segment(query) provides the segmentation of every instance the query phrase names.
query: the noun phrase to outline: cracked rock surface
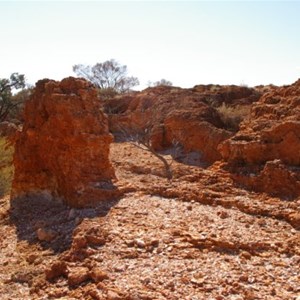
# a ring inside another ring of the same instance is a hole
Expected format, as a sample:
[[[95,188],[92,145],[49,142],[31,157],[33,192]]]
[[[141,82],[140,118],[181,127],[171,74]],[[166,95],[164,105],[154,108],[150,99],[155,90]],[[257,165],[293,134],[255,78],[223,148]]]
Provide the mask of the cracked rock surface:
[[[300,296],[300,246],[299,217],[300,197],[289,200],[243,189],[234,180],[219,162],[206,169],[173,161],[172,167],[174,178],[170,181],[164,177],[164,170],[159,160],[149,153],[140,150],[128,143],[113,143],[111,147],[111,158],[118,180],[116,184],[123,195],[117,200],[98,204],[95,208],[76,209],[48,199],[30,197],[25,201],[11,201],[7,196],[0,201],[0,289],[1,299],[133,299],[174,299],[249,300],[253,299],[298,300]],[[166,159],[172,160],[171,156],[165,155]]]

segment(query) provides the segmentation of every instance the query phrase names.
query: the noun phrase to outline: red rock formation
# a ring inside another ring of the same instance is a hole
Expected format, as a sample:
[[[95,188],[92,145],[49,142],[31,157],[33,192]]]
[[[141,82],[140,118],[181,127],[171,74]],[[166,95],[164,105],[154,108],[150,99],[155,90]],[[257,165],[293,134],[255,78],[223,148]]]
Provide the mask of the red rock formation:
[[[219,143],[230,137],[232,134],[225,130],[216,127],[209,122],[203,121],[199,121],[202,119],[193,118],[192,115],[188,116],[179,113],[178,115],[174,114],[166,118],[164,123],[166,130],[165,139],[169,145],[174,140],[178,142],[183,145],[186,152],[199,151],[201,155],[204,162],[212,163],[222,158],[217,150]]]
[[[232,169],[232,177],[238,182],[246,186],[252,190],[259,192],[265,192],[273,196],[278,196],[282,197],[286,199],[292,198],[300,195],[300,172],[296,169],[287,165],[283,164],[281,160],[274,160],[272,161],[268,161],[263,165],[255,168],[247,166],[241,167],[236,167]]]
[[[138,129],[145,128],[150,125],[152,129],[151,134],[151,139],[153,147],[158,150],[171,146],[173,141],[182,145],[187,152],[192,151],[196,151],[200,153],[204,161],[211,163],[222,158],[217,149],[218,144],[234,134],[226,129],[215,107],[225,102],[229,105],[244,104],[250,104],[258,99],[258,94],[255,90],[244,87],[228,86],[217,86],[209,85],[207,86],[197,86],[192,89],[184,89],[176,87],[162,86],[147,89],[139,93],[122,97],[118,96],[105,102],[105,110],[109,115],[110,130],[114,133],[120,131],[121,128]]]
[[[269,193],[280,194],[284,196],[295,196],[300,195],[300,190],[299,181],[300,175],[299,171],[300,161],[300,79],[292,85],[279,88],[274,88],[269,92],[262,96],[258,103],[253,106],[250,120],[242,123],[240,131],[232,138],[220,144],[219,149],[224,160],[228,162],[232,167],[240,170],[243,165],[247,174],[246,168],[260,166],[259,171],[252,174],[252,178],[243,176],[238,176],[243,182],[259,191],[265,191]]]
[[[100,111],[100,105],[95,89],[87,81],[70,77],[58,82],[51,80],[42,80],[37,82],[35,90],[30,100],[26,103],[25,112],[25,121],[23,129],[18,138],[14,158],[15,174],[12,187],[12,196],[16,197],[28,194],[45,192],[57,197],[61,197],[69,205],[79,207],[92,204],[109,198],[117,194],[110,180],[114,177],[114,172],[109,160],[109,146],[112,141],[112,137],[108,131],[108,124],[106,116]]]

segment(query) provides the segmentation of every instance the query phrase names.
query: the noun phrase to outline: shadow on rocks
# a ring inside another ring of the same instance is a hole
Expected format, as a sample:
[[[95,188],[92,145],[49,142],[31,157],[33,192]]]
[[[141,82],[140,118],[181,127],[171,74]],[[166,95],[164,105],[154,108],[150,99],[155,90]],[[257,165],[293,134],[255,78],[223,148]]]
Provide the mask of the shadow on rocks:
[[[24,240],[31,244],[35,244],[39,243],[44,249],[51,249],[56,253],[60,253],[70,248],[72,241],[72,235],[75,228],[81,223],[83,219],[91,219],[106,216],[111,208],[119,201],[118,199],[110,200],[101,202],[94,207],[77,209],[68,207],[60,201],[54,199],[46,195],[35,195],[16,198],[11,200],[10,215],[10,220],[16,225],[17,235],[19,240]]]

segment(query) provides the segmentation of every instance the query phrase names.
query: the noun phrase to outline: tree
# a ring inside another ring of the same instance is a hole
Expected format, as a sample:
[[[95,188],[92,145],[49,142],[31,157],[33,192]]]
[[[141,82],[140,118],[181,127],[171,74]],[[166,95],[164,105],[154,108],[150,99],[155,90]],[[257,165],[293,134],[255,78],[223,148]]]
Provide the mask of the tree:
[[[173,85],[172,82],[165,79],[161,79],[161,80],[154,82],[149,81],[148,84],[149,87],[162,86],[171,86]]]
[[[16,104],[9,112],[8,116],[6,117],[10,120],[14,119],[14,122],[19,121],[17,122],[23,123],[23,112],[25,103],[30,97],[34,89],[34,87],[30,85],[26,85],[26,87],[13,95],[11,99],[14,104]]]
[[[25,76],[17,73],[12,73],[9,79],[0,79],[0,122],[4,121],[7,117],[10,112],[18,105],[21,103],[13,100],[13,95],[12,93],[13,89],[17,89],[24,88],[25,86]]]
[[[122,93],[127,92],[133,87],[139,85],[139,80],[135,77],[131,77],[127,75],[127,65],[122,65],[113,59],[101,63],[98,63],[93,66],[79,64],[73,66],[73,70],[77,75],[82,77],[91,82],[97,87],[101,89],[112,89],[118,92]]]

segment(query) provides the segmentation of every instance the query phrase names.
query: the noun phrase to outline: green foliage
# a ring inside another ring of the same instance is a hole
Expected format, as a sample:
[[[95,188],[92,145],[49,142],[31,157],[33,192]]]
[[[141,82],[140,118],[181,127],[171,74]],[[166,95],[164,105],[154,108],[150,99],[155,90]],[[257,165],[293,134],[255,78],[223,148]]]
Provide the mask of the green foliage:
[[[82,77],[91,82],[98,88],[103,89],[112,89],[118,92],[122,93],[127,92],[133,87],[139,85],[138,78],[134,77],[127,76],[127,66],[119,64],[118,62],[113,59],[101,63],[98,63],[93,66],[79,64],[73,66],[73,70],[78,76]]]
[[[7,119],[15,123],[23,123],[23,112],[25,103],[30,97],[32,93],[34,88],[32,87],[28,87],[23,89],[17,93],[13,95],[11,99],[12,103],[16,104],[9,112]]]
[[[7,142],[5,138],[1,137],[0,138],[0,197],[4,196],[6,194],[10,191],[13,174],[13,166],[12,162],[13,154],[13,147],[9,144]]]
[[[0,122],[5,121],[10,112],[20,103],[13,101],[13,97],[12,92],[13,89],[17,89],[24,88],[25,86],[25,76],[17,73],[12,73],[9,79],[3,78],[5,79],[0,79]]]

